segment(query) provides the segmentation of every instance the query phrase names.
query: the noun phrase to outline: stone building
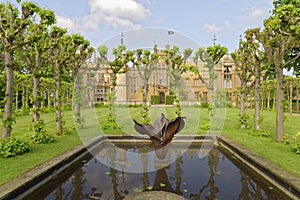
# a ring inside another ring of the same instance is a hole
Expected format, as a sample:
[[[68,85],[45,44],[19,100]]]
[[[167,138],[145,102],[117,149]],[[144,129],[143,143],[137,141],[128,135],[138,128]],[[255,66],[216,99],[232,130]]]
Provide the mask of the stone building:
[[[88,63],[88,70],[85,74],[84,81],[89,91],[84,99],[90,103],[95,103],[100,102],[107,103],[109,97],[111,85],[111,77],[109,73],[109,67],[104,65],[98,64],[95,61]],[[127,67],[128,71],[126,73],[117,75],[116,98],[115,103],[120,104],[138,104],[142,102],[142,80],[137,69],[133,67]],[[240,86],[240,83],[234,63],[230,55],[225,55],[213,70],[218,74],[217,78],[214,82],[214,92],[221,90],[226,92],[229,100],[234,103],[235,100],[233,96],[234,91]],[[200,80],[198,76],[191,72],[184,72],[181,76],[181,80],[175,80],[180,82],[182,98],[181,104],[192,104],[209,101],[209,91],[205,83]],[[156,68],[152,73],[149,82],[149,86],[147,102],[150,104],[152,94],[153,95],[159,95],[159,104],[166,104],[166,96],[170,94],[171,77],[168,73],[167,66],[161,59],[157,64]],[[204,63],[197,63],[197,67],[205,82],[209,77],[208,69],[204,67]],[[188,63],[195,66],[195,64],[190,59]]]

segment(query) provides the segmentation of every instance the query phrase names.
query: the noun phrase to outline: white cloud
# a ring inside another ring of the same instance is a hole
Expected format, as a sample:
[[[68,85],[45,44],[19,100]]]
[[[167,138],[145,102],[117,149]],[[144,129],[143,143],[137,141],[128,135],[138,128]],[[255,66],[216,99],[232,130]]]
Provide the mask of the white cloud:
[[[243,21],[252,22],[260,21],[266,17],[268,15],[269,11],[268,9],[261,7],[257,7],[253,8],[244,14],[246,15],[238,18],[239,19]]]
[[[227,30],[232,28],[232,26],[230,22],[228,21],[224,21],[222,25],[217,26],[217,25],[213,23],[211,24],[206,24],[204,25],[204,29],[206,32],[216,34],[224,30]]]
[[[80,18],[72,18],[64,16],[57,16],[57,22],[59,26],[68,28],[68,30],[72,32],[93,33],[98,33],[100,25],[103,25],[115,28],[126,28],[131,29],[141,27],[137,22],[143,20],[150,14],[150,10],[149,10],[135,0],[88,0],[90,11],[87,15]]]

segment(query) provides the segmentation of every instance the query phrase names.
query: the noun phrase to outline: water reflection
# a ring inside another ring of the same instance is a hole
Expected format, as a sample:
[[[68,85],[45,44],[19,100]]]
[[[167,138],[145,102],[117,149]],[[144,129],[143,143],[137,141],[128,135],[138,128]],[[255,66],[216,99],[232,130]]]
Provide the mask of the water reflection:
[[[105,153],[100,151],[98,155],[104,157],[109,161],[112,167],[110,168],[104,165],[95,157],[87,161],[83,161],[74,172],[68,170],[69,175],[54,179],[34,194],[32,194],[26,199],[53,199],[57,200],[64,199],[80,200],[85,199],[122,199],[126,196],[145,191],[167,191],[181,195],[188,199],[193,199],[197,200],[204,199],[241,199],[245,200],[262,199],[287,199],[269,185],[259,180],[248,171],[235,166],[236,160],[224,154],[219,149],[215,148],[204,158],[198,159],[199,148],[191,148],[178,159],[166,167],[161,168],[160,165],[165,164],[160,160],[151,160],[144,158],[142,164],[146,170],[148,166],[151,163],[157,166],[157,170],[152,172],[136,173],[126,173],[115,169],[116,164],[125,168],[129,163],[126,155],[127,151],[121,151],[114,153],[108,150]],[[146,148],[130,149],[130,151],[135,151],[146,152]]]

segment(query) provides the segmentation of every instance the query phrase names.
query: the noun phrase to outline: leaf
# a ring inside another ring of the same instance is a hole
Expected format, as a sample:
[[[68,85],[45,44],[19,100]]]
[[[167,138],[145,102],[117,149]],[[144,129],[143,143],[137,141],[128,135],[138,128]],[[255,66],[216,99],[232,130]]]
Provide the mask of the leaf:
[[[220,175],[221,173],[221,171],[216,171],[216,175]]]
[[[133,191],[136,192],[142,192],[142,189],[137,187],[134,187]]]
[[[147,186],[146,189],[150,191],[153,189],[153,186]]]
[[[186,189],[184,189],[183,192],[185,192],[185,193],[189,191]]]
[[[107,172],[104,174],[109,175],[111,174],[111,172]]]
[[[165,187],[167,185],[163,183],[160,183],[160,184],[161,187]]]

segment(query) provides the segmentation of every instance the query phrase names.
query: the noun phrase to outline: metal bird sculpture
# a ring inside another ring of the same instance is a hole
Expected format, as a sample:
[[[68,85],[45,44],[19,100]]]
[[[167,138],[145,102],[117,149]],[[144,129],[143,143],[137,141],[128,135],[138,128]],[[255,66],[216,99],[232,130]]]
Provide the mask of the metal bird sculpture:
[[[177,117],[171,121],[168,119],[166,117],[162,112],[161,116],[155,120],[154,126],[153,126],[149,124],[143,124],[139,123],[134,119],[133,118],[134,123],[134,127],[136,131],[143,135],[148,135],[150,138],[155,149],[156,150],[160,150],[171,142],[175,134],[179,132],[183,129],[185,124],[184,119],[186,117]],[[160,159],[164,156],[160,155],[159,157]]]

